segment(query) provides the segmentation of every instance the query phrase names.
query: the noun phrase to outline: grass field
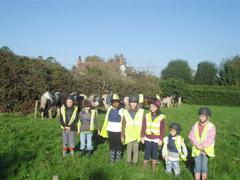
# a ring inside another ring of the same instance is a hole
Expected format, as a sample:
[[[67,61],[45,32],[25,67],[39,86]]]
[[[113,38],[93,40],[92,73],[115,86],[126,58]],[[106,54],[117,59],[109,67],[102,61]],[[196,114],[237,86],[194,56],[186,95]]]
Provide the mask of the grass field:
[[[103,180],[122,179],[126,180],[151,179],[156,179],[167,180],[174,179],[174,175],[168,175],[165,173],[164,162],[159,158],[160,163],[157,167],[157,172],[153,175],[150,165],[147,171],[142,172],[142,165],[144,153],[142,144],[140,147],[139,164],[135,167],[128,167],[126,160],[126,146],[122,160],[111,165],[109,164],[108,149],[108,141],[94,134],[94,139],[95,151],[89,160],[87,156],[80,159],[79,142],[79,136],[76,136],[76,144],[77,146],[75,156],[68,156],[62,160],[62,140],[60,127],[58,119],[46,120],[34,119],[32,114],[21,118],[16,112],[11,114],[0,114],[0,175],[1,179],[50,179],[57,174],[60,180],[71,179],[90,179]],[[214,180],[236,180],[240,179],[240,155],[239,151],[240,147],[240,107],[209,106],[212,112],[212,123],[216,124],[217,132],[215,150],[216,158],[209,161],[209,179]],[[185,104],[180,108],[163,109],[162,112],[167,116],[166,127],[167,127],[173,122],[179,122],[182,127],[181,135],[185,138],[185,142],[188,148],[189,154],[191,154],[191,145],[187,137],[193,125],[198,119],[197,113],[200,106],[196,105],[189,105]],[[193,179],[193,158],[189,156],[187,163],[180,162],[182,172],[179,179],[188,180]],[[104,120],[105,112],[107,112],[102,110],[97,118],[101,127]],[[169,133],[168,128],[166,128],[166,135]],[[159,152],[162,150],[159,146]]]

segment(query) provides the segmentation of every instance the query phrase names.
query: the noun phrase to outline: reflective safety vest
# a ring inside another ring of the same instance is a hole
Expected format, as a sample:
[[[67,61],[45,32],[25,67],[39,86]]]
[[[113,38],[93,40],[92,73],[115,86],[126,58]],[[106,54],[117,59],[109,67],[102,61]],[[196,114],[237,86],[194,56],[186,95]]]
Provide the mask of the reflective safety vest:
[[[109,114],[110,112],[113,108],[113,106],[110,106],[108,109],[106,114],[104,123],[101,131],[100,136],[105,137],[103,138],[108,138],[107,126],[109,121]],[[122,123],[123,115],[121,115],[121,125]]]
[[[200,138],[199,133],[198,125],[199,123],[198,121],[195,125],[194,129],[195,133],[195,137],[199,144],[199,145],[203,143],[207,138],[209,130],[213,127],[215,126],[215,125],[209,122],[207,124],[204,128],[202,134]],[[215,140],[210,146],[203,148],[204,152],[210,157],[215,157],[214,150],[214,148]],[[192,156],[199,156],[200,152],[201,151],[197,149],[196,146],[193,146],[192,149]]]
[[[146,133],[147,135],[151,135],[151,133],[152,133],[157,136],[161,135],[160,134],[160,125],[161,121],[165,118],[166,120],[166,116],[162,114],[161,114],[152,121],[152,114],[150,111],[147,115],[146,113]]]
[[[96,112],[95,110],[91,110],[90,123],[90,131],[94,131],[94,120]],[[77,126],[78,132],[80,133],[81,122],[79,117],[79,120]]]
[[[180,157],[180,160],[185,161],[187,160],[185,155],[182,153],[181,147],[182,141],[185,139],[183,138],[179,135],[177,135],[174,142],[175,142],[175,144],[176,148],[179,153]],[[163,147],[163,151],[168,152],[168,148],[166,147],[168,147],[168,143],[169,139],[167,135],[163,140],[164,145]],[[167,164],[167,153],[166,153],[165,160]]]
[[[78,108],[79,107],[75,106],[74,109],[72,116],[68,124],[66,125],[70,126],[74,121],[76,117]],[[65,108],[64,104],[61,108],[61,112],[63,119],[64,124],[66,124],[66,117]],[[61,129],[66,129],[62,126],[61,124]]]
[[[139,142],[141,139],[142,120],[143,119],[144,111],[143,109],[139,109],[134,118],[134,120],[126,109],[124,112],[124,116],[126,121],[125,136],[125,142],[124,140],[123,144],[126,144],[133,141],[137,140]]]
[[[143,94],[139,94],[139,103],[143,103],[144,102],[144,98]]]

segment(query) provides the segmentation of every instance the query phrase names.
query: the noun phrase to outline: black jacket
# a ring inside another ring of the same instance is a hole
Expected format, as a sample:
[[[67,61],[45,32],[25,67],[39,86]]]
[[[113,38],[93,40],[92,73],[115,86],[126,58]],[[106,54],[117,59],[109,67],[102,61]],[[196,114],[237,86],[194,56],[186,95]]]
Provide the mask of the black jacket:
[[[62,113],[60,113],[60,124],[64,127],[66,126],[71,127],[71,131],[75,131],[75,127],[79,119],[79,114],[77,111],[76,116],[73,123],[69,126],[68,125],[69,122],[71,118],[74,111],[74,106],[70,107],[65,107],[66,118],[66,122],[64,124]]]

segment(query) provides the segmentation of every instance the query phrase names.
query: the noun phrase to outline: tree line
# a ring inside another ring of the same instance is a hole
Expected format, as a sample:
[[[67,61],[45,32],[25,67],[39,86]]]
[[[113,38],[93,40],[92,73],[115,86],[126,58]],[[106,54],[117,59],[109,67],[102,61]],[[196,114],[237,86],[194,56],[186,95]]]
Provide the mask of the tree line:
[[[235,87],[230,89],[235,92],[239,92],[240,72],[240,58],[238,55],[222,62],[219,68],[214,63],[206,62],[199,63],[197,71],[194,75],[187,62],[183,60],[174,60],[169,62],[167,66],[162,72],[162,77],[158,78],[147,71],[133,71],[128,68],[126,72],[127,76],[122,76],[120,71],[113,70],[107,66],[99,66],[87,67],[86,72],[81,72],[78,68],[74,66],[69,70],[62,66],[55,58],[51,57],[44,59],[40,56],[37,58],[33,58],[17,55],[5,46],[0,49],[0,112],[7,112],[20,111],[26,113],[32,112],[35,99],[39,98],[43,93],[52,89],[67,94],[76,90],[86,95],[99,94],[103,94],[106,87],[111,87],[112,91],[117,93],[122,97],[127,96],[134,92],[137,93],[142,93],[147,97],[154,97],[157,93],[163,96],[175,94],[183,94],[186,101],[187,99],[183,93],[186,87],[191,89],[198,85],[226,87],[226,86]],[[98,59],[98,56],[89,56],[88,61],[95,61],[91,59]],[[116,55],[108,61],[116,61],[120,56]],[[195,104],[192,100],[188,102]]]

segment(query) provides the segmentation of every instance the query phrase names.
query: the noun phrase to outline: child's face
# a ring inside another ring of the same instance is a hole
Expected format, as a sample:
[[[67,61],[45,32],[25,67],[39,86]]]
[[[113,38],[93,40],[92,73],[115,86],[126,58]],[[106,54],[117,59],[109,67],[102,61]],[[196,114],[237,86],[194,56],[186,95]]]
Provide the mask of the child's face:
[[[170,128],[169,131],[170,131],[170,135],[173,137],[177,135],[177,131],[174,129]]]
[[[87,111],[91,110],[90,109],[89,105],[88,107],[85,107],[83,108]]]
[[[136,109],[137,105],[137,103],[135,102],[130,102],[130,107],[132,110]]]
[[[150,104],[150,111],[154,113],[155,112],[157,111],[157,106],[154,104]]]
[[[114,108],[118,108],[119,106],[119,102],[118,101],[114,101],[112,105],[113,105]]]
[[[203,115],[199,115],[199,118],[200,122],[204,123],[208,118],[208,116]]]
[[[67,107],[71,107],[73,105],[73,101],[71,99],[67,99],[66,102]]]

